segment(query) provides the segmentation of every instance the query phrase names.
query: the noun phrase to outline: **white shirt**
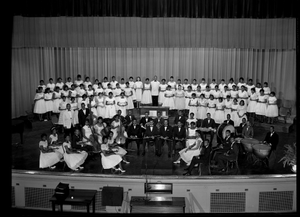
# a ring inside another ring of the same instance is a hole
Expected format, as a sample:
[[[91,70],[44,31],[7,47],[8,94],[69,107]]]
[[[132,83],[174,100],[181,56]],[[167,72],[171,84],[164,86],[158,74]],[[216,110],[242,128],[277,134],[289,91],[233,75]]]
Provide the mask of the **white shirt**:
[[[158,81],[154,81],[154,80],[150,82],[151,86],[152,89],[151,90],[151,95],[158,96],[159,94],[159,86],[160,82]]]

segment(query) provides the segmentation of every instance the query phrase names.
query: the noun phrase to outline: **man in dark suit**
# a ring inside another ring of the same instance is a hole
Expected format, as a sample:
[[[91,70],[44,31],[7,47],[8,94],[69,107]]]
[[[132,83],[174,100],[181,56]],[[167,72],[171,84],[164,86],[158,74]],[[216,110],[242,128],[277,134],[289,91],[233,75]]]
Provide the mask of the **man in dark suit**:
[[[127,150],[129,142],[135,141],[137,145],[137,154],[138,156],[140,152],[139,151],[142,138],[142,136],[141,127],[137,124],[137,120],[135,118],[132,122],[132,123],[129,127],[128,125],[127,132],[128,138],[126,138],[125,147]]]
[[[150,118],[149,116],[149,112],[145,112],[145,116],[140,119],[140,122],[139,122],[142,129],[142,133],[144,134],[146,129],[146,124],[152,120],[151,116]]]
[[[178,113],[178,115],[176,115],[174,121],[174,125],[175,125],[179,122],[177,121],[181,121],[183,124],[184,127],[186,123],[186,118],[183,114],[182,110],[179,110]]]
[[[169,124],[168,120],[164,120],[163,124],[160,128],[159,130],[160,132],[159,142],[158,153],[159,157],[161,154],[161,148],[164,144],[166,142],[168,146],[168,155],[169,159],[171,157],[172,145],[173,140],[172,139],[173,137],[172,128]]]
[[[160,129],[160,127],[164,125],[164,120],[166,120],[162,117],[161,112],[157,112],[157,116],[158,117],[154,118],[154,125],[157,126],[158,129]]]
[[[200,127],[204,128],[208,128],[211,130],[207,132],[201,131],[199,132],[201,132],[201,136],[203,141],[205,140],[204,134],[210,134],[210,146],[212,145],[212,141],[213,139],[216,126],[214,119],[211,118],[211,114],[209,113],[207,113],[207,118],[205,118],[202,122],[202,126]]]
[[[176,143],[181,143],[184,148],[185,146],[186,132],[186,128],[185,128],[183,123],[180,121],[178,121],[176,126],[173,127],[173,154],[175,154],[175,152],[176,148],[175,150]]]
[[[125,117],[125,124],[126,122],[125,126],[127,126],[127,127],[131,125],[132,125],[133,120],[136,120],[135,116],[132,114],[132,110],[128,110],[128,113]]]
[[[86,118],[89,116],[90,112],[90,110],[89,109],[85,107],[85,103],[81,103],[81,108],[78,112],[78,118],[80,130],[85,124]]]
[[[209,141],[210,140],[206,139],[203,144],[202,148],[201,149],[200,155],[196,156],[194,156],[189,166],[183,170],[187,170],[187,172],[182,175],[188,176],[191,175],[192,170],[200,163],[206,166],[210,165],[209,164],[209,158],[211,150],[211,146],[209,145]]]
[[[159,136],[159,132],[157,128],[154,124],[154,121],[152,120],[150,120],[149,125],[146,126],[146,129],[144,134],[143,145],[143,154],[142,152],[143,157],[145,154],[145,149],[147,142],[149,146],[150,141],[151,142],[154,142],[155,146],[155,152],[158,157],[158,153],[159,145],[157,137]]]
[[[267,133],[263,142],[263,143],[267,144],[271,146],[271,150],[269,154],[270,157],[272,151],[274,151],[275,152],[279,141],[279,137],[277,133],[275,132],[274,127],[275,126],[271,126],[270,128],[270,132]]]
[[[217,163],[219,171],[221,172],[225,172],[225,166],[227,161],[236,159],[237,156],[239,151],[239,147],[234,138],[235,137],[230,137],[230,146],[228,150],[227,151],[220,154],[216,155],[215,159]]]
[[[234,122],[235,121],[231,120],[231,115],[229,114],[227,114],[227,118],[228,119],[224,120],[224,123],[234,126]]]

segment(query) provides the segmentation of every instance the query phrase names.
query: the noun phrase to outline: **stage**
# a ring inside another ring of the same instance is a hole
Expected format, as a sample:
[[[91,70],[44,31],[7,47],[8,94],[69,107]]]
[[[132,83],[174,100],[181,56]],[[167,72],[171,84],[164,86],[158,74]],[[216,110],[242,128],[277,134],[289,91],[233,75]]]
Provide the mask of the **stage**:
[[[92,157],[88,157],[83,165],[84,169],[77,173],[102,174],[116,174],[120,176],[129,175],[140,175],[145,174],[146,160],[147,158],[148,166],[147,173],[150,175],[170,175],[181,176],[185,171],[186,166],[184,162],[177,164],[172,164],[178,158],[178,154],[169,158],[166,143],[162,148],[162,155],[159,157],[154,155],[154,147],[150,146],[145,156],[137,155],[135,143],[130,143],[128,148],[129,150],[126,158],[131,164],[121,164],[127,172],[123,173],[117,172],[115,173],[110,170],[102,170],[100,155],[99,154]],[[12,168],[20,170],[32,170],[37,171],[46,170],[48,169],[39,169],[39,156],[40,152],[38,148],[38,144],[40,140],[40,134],[45,133],[49,136],[52,125],[51,121],[32,121],[32,129],[25,127],[23,135],[24,144],[20,144],[20,134],[12,134]],[[262,167],[258,165],[253,166],[247,164],[246,157],[245,155],[240,155],[239,159],[240,175],[274,174],[290,174],[292,173],[289,166],[284,168],[282,163],[277,163],[283,155],[284,145],[296,142],[296,132],[289,133],[278,130],[282,129],[286,129],[285,125],[278,123],[274,123],[275,129],[278,129],[277,133],[279,134],[279,143],[276,152],[276,158],[274,166],[271,168]],[[254,139],[263,140],[267,132],[270,125],[255,122],[254,129]],[[71,172],[70,169],[62,162],[57,164],[56,168],[49,172]],[[202,169],[202,176],[209,175],[208,167],[203,166]],[[174,116],[174,112],[171,112],[170,123],[173,124]],[[197,169],[194,169],[191,175],[198,176]],[[133,113],[138,118],[138,112],[136,108]],[[59,140],[63,141],[63,134],[59,134]],[[217,172],[212,175],[226,175]],[[235,174],[235,170],[229,172],[229,174]]]

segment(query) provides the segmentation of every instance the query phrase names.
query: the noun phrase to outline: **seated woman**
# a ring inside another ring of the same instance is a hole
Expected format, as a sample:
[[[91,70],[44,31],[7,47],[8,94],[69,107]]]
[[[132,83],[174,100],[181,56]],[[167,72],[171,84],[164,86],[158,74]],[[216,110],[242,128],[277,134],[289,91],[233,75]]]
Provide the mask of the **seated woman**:
[[[86,145],[86,143],[82,141],[82,136],[80,130],[77,128],[76,128],[72,137],[71,143],[71,147],[74,149],[86,151],[88,153],[92,151],[92,147],[88,145]]]
[[[41,140],[39,143],[40,155],[39,164],[39,168],[43,168],[41,169],[48,168],[53,169],[57,166],[53,166],[60,161],[63,155],[57,151],[56,150],[55,148],[48,146],[47,135],[48,134],[43,133],[41,136]]]
[[[69,135],[65,135],[65,141],[63,144],[64,152],[65,150],[63,157],[64,155],[64,157],[65,162],[69,168],[75,171],[81,170],[84,168],[80,166],[84,163],[84,162],[88,155],[86,151],[80,150],[72,149]]]
[[[187,143],[189,146],[183,149],[179,152],[180,157],[173,163],[179,164],[181,158],[184,162],[185,160],[186,165],[189,166],[194,156],[198,156],[200,153],[200,149],[202,145],[203,140],[201,139],[201,135],[199,130],[196,130],[196,138],[192,144],[191,143]]]
[[[90,151],[98,151],[97,142],[98,141],[95,141],[92,129],[90,125],[89,124],[89,119],[87,119],[85,120],[85,124],[82,128],[82,140],[89,152]],[[100,150],[100,147],[99,148]]]
[[[50,129],[51,133],[49,136],[48,142],[49,146],[55,147],[56,151],[57,151],[63,155],[64,152],[62,146],[62,144],[59,140],[58,142],[58,137],[57,130],[55,126],[54,126]]]
[[[122,157],[119,155],[114,153],[110,148],[108,144],[108,137],[105,136],[101,138],[103,139],[101,146],[101,161],[103,169],[112,169],[118,171],[125,172],[125,170],[123,170],[121,165]],[[117,164],[120,167],[116,168]]]
[[[117,154],[121,156],[122,157],[122,161],[127,164],[131,163],[125,160],[125,156],[127,153],[127,151],[121,147],[119,146],[118,145],[115,141],[113,137],[113,133],[114,132],[110,131],[108,139],[108,144],[110,149],[116,153],[114,154]]]
[[[115,115],[114,118],[114,119],[111,124],[111,130],[113,133],[113,139],[115,139],[117,137],[118,133],[118,132],[120,128],[121,123],[119,115]]]

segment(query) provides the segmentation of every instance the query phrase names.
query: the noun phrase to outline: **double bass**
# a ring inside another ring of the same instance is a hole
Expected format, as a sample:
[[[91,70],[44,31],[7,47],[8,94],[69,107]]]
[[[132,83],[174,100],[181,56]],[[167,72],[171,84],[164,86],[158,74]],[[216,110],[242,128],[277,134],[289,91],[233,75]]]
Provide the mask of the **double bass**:
[[[116,138],[115,139],[116,143],[119,144],[125,144],[126,140],[126,138],[124,134],[126,132],[125,129],[125,128],[120,118],[119,122],[120,120],[120,125],[117,131],[118,134]]]

